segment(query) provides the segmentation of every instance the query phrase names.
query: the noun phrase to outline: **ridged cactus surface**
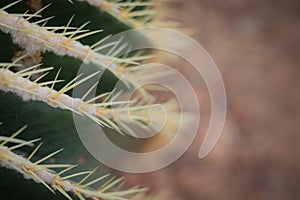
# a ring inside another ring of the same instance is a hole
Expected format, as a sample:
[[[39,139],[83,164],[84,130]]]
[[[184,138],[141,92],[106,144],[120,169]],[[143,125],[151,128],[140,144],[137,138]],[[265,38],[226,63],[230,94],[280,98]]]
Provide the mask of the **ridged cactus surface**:
[[[121,143],[126,143],[128,136],[121,136],[126,132],[134,135],[134,131],[128,128],[128,123],[133,123],[140,128],[149,122],[147,110],[155,101],[151,93],[145,90],[138,91],[135,97],[140,100],[129,102],[117,102],[119,109],[114,109],[118,117],[112,115],[112,106],[108,103],[113,92],[123,92],[113,90],[117,82],[121,82],[125,88],[133,86],[135,82],[134,78],[147,69],[139,68],[141,63],[153,57],[149,52],[133,52],[117,58],[117,53],[130,46],[122,45],[122,41],[105,42],[113,35],[134,28],[141,28],[161,23],[156,17],[155,5],[151,1],[113,0],[25,0],[21,1],[4,0],[0,2],[0,120],[0,199],[107,199],[114,200],[137,199],[145,199],[145,196],[137,196],[147,190],[137,187],[131,189],[123,186],[123,179],[104,174],[108,172],[100,167],[100,163],[93,158],[87,151],[77,135],[73,119],[73,113],[90,120],[104,128],[109,136]],[[73,89],[98,77],[102,72],[100,81],[95,83],[80,96],[72,96]],[[130,104],[130,114],[135,117],[133,121],[128,120],[122,109],[123,104]],[[87,74],[77,74],[82,64],[86,65]],[[124,73],[132,73],[130,77],[125,79],[121,78]],[[88,98],[91,91],[97,92],[94,98]]]

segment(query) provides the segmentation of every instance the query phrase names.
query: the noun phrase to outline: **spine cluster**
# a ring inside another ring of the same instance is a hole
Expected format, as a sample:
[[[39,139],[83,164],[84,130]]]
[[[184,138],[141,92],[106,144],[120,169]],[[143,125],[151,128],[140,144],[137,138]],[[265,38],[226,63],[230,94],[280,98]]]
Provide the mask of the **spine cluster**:
[[[13,151],[27,145],[32,145],[32,143],[37,141],[40,139],[29,141],[25,141],[14,138],[25,129],[25,127],[14,133],[10,138],[0,137],[0,152],[0,166],[17,171],[25,177],[23,178],[33,180],[37,183],[41,183],[53,193],[55,194],[55,191],[58,191],[64,195],[67,199],[72,200],[72,198],[68,193],[72,193],[82,200],[89,199],[98,200],[102,199],[111,200],[127,200],[131,196],[145,191],[145,189],[132,188],[132,189],[121,191],[114,191],[113,188],[122,183],[123,179],[122,178],[116,179],[111,179],[105,182],[100,188],[96,189],[91,188],[92,185],[107,178],[107,175],[100,177],[88,182],[87,180],[96,170],[81,172],[64,176],[65,173],[76,167],[75,165],[65,164],[42,164],[43,162],[52,157],[61,151],[61,149],[44,157],[37,161],[33,162],[31,160],[41,146],[40,143],[27,158],[14,153]],[[72,181],[71,178],[82,176],[84,177],[78,182]],[[11,142],[16,144],[12,145],[9,147],[4,145]],[[53,169],[61,168],[62,170],[57,173]]]

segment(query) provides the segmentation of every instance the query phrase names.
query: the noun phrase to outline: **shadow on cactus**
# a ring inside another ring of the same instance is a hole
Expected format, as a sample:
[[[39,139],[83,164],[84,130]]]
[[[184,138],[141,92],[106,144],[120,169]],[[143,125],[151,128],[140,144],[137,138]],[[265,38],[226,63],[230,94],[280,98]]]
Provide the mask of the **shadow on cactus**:
[[[118,143],[128,143],[128,137],[134,136],[135,132],[128,127],[128,123],[132,123],[143,131],[143,126],[149,124],[148,108],[157,103],[151,92],[146,89],[139,89],[130,101],[113,102],[120,107],[113,111],[118,113],[118,117],[112,114],[112,105],[108,103],[114,91],[114,85],[119,81],[123,82],[125,87],[129,87],[136,81],[129,78],[125,80],[119,78],[125,73],[131,73],[131,69],[136,69],[144,62],[153,57],[150,51],[142,52],[133,52],[119,58],[115,57],[122,50],[131,46],[124,45],[121,41],[105,42],[112,35],[130,29],[151,26],[162,22],[155,20],[156,12],[154,3],[147,1],[73,0],[35,0],[13,1],[5,0],[0,2],[0,63],[0,104],[1,108],[0,125],[0,181],[1,199],[104,199],[117,200],[150,198],[143,195],[146,189],[138,187],[126,188],[123,178],[118,178],[106,174],[107,170],[87,152],[77,135],[73,120],[73,113],[89,119],[108,130],[109,135]],[[92,87],[79,97],[70,96],[74,88],[99,76],[102,72],[100,81],[94,83]],[[89,64],[91,73],[77,75],[78,70],[82,63]],[[127,119],[127,115],[122,115],[122,105],[130,106],[131,120]],[[96,91],[96,97],[88,98],[92,90]],[[135,144],[133,148],[139,148],[139,144]],[[127,91],[116,91],[120,94]],[[144,70],[141,66],[140,71]]]

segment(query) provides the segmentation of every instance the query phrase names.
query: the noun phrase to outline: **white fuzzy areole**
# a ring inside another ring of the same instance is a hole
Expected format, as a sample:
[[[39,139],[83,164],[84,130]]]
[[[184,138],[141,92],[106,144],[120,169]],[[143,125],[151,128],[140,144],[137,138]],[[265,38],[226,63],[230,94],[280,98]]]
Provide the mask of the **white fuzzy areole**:
[[[82,112],[79,110],[83,110],[88,113],[96,116],[96,112],[94,106],[86,104],[85,102],[78,98],[74,98],[69,96],[65,94],[61,94],[53,99],[53,96],[59,92],[55,90],[45,86],[41,86],[38,84],[20,76],[7,69],[0,69],[0,90],[14,93],[21,97],[25,102],[30,100],[35,101],[40,101],[44,102],[52,107],[58,107],[62,109],[67,109],[66,107],[72,108],[74,110],[78,112]],[[54,102],[52,100],[59,102],[59,104]]]
[[[35,165],[28,160],[23,157],[12,152],[5,146],[1,146],[0,149],[0,154],[2,158],[2,160],[0,157],[0,165],[8,169],[19,169],[18,171],[22,173],[25,179],[31,179],[38,183],[40,183],[40,181],[39,180],[34,178],[28,174],[23,170],[24,168],[31,169],[35,172],[34,173],[38,175],[45,183],[52,184],[54,183],[54,179],[55,175],[47,171],[47,169],[44,169]],[[10,163],[11,164],[6,164],[8,163],[1,161],[4,160],[4,159]]]
[[[42,181],[53,189],[55,190],[59,187],[63,189],[64,191],[69,192],[80,192],[80,194],[86,198],[90,198],[113,199],[124,199],[121,190],[119,195],[108,192],[103,192],[91,189],[84,187],[82,187],[71,181],[66,179],[62,179],[56,172],[52,172],[47,168],[33,163],[29,160],[11,151],[8,147],[4,146],[0,146],[0,166],[8,169],[17,171],[23,175],[25,179],[30,179],[38,183]],[[35,174],[35,176],[29,172],[29,170]]]
[[[11,15],[5,11],[1,10],[0,11],[0,28],[3,32],[8,33],[12,36],[13,42],[19,45],[25,49],[29,53],[34,53],[38,51],[43,51],[41,52],[50,51],[61,56],[65,55],[79,59],[87,64],[90,62],[101,65],[106,68],[104,56],[93,51],[88,45],[84,45],[77,41],[66,37],[57,33],[52,32],[36,24],[32,24],[25,19],[21,17]]]

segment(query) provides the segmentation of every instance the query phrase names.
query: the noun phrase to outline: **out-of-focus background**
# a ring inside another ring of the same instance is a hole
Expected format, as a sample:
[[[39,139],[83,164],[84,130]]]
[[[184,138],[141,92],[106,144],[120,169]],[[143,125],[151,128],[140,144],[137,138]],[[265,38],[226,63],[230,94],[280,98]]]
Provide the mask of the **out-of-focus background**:
[[[193,29],[193,37],[209,52],[221,71],[227,91],[228,109],[226,123],[221,138],[211,154],[203,160],[197,159],[197,154],[205,133],[210,115],[210,105],[209,96],[203,82],[198,86],[202,113],[202,117],[199,136],[185,155],[172,165],[160,171],[148,174],[134,175],[125,174],[129,184],[141,184],[151,187],[154,192],[168,189],[177,199],[188,200],[241,200],[280,200],[284,199],[291,200],[300,199],[300,125],[300,65],[300,0],[189,0],[187,1],[179,1],[174,5],[175,15],[182,21],[185,26]]]

